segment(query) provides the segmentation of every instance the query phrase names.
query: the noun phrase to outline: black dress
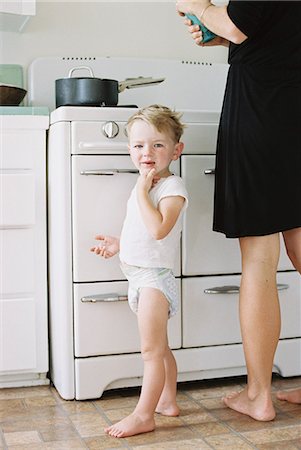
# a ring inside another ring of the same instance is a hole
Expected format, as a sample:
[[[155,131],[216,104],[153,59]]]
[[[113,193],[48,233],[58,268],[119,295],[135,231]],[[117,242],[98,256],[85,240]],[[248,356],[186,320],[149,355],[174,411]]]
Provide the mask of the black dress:
[[[265,235],[301,227],[301,1],[229,1],[228,13],[232,21],[249,38],[240,45],[230,44],[229,53],[230,66],[222,111],[217,144],[215,199],[213,230],[224,233],[228,237],[237,237]]]

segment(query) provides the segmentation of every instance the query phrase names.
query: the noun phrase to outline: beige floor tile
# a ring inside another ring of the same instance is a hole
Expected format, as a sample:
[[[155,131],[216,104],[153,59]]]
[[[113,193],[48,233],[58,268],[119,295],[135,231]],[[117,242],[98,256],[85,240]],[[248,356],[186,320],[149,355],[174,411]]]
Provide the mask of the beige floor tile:
[[[210,413],[218,420],[224,421],[240,419],[242,415],[236,411],[226,407],[222,402],[220,405],[221,407],[216,409],[214,408],[207,408],[210,409]]]
[[[14,388],[8,388],[0,389],[0,399],[12,399],[23,398],[34,397],[49,396],[50,388],[49,386],[34,386],[36,387]]]
[[[274,394],[272,397],[275,408],[279,411],[290,412],[288,411],[299,410],[301,411],[301,406],[300,404],[296,404],[285,401],[278,400],[275,396]]]
[[[175,442],[179,440],[189,440],[199,438],[198,434],[187,427],[176,427],[176,428],[168,426],[158,426],[153,432],[141,434],[136,436],[125,438],[127,444],[134,447],[140,445],[146,445],[166,443],[171,441]]]
[[[54,405],[48,405],[50,406],[33,407],[29,407],[26,409],[26,413],[28,418],[42,418],[55,419],[66,416],[66,414],[63,410],[61,406],[57,405],[53,406]]]
[[[0,429],[5,433],[13,432],[28,431],[32,431],[36,430],[36,427],[34,421],[30,419],[26,419],[22,420],[11,420],[0,423]]]
[[[89,450],[97,450],[116,449],[125,448],[124,446],[125,444],[124,439],[120,439],[114,438],[110,436],[105,435],[100,437],[94,438],[86,438],[85,441],[86,445]]]
[[[208,410],[215,409],[228,409],[225,405],[222,400],[223,399],[219,397],[217,398],[213,398],[202,400],[199,403],[200,405],[206,409],[210,409]]]
[[[84,442],[79,439],[76,440],[61,441],[36,444],[25,444],[18,446],[11,446],[10,445],[9,450],[67,450],[80,449],[84,449],[88,450]]]
[[[115,409],[105,410],[105,415],[111,423],[114,423],[119,421],[125,417],[132,413],[134,408],[123,408],[117,409],[119,408],[113,408]]]
[[[261,450],[296,450],[300,448],[301,448],[299,445],[298,447],[298,442],[294,440],[295,441],[290,441],[274,442],[270,443],[260,444],[256,446],[256,449]]]
[[[24,403],[22,399],[3,399],[1,400],[0,401],[0,412],[4,411],[4,412],[8,410],[9,409],[23,409],[24,407]]]
[[[75,415],[71,415],[69,416],[74,426],[81,437],[86,438],[96,436],[101,436],[105,434],[104,429],[108,424],[101,416],[93,413],[85,413],[87,414]]]
[[[250,444],[238,436],[232,434],[228,434],[226,435],[214,436],[210,436],[205,438],[205,441],[209,443],[212,448],[218,450],[250,450],[255,448]]]
[[[211,398],[215,398],[219,397],[220,398],[226,395],[230,392],[235,391],[241,391],[242,389],[241,385],[233,385],[229,386],[219,386],[208,388],[199,389],[191,391],[189,391],[189,396],[190,396],[195,400],[202,400]]]
[[[57,426],[45,431],[40,431],[40,434],[42,438],[42,440],[46,442],[51,441],[62,441],[76,439],[78,438],[78,435],[76,431],[73,426],[67,426],[61,427]]]
[[[273,429],[265,430],[267,429],[243,433],[243,437],[244,436],[254,444],[262,444],[271,442],[284,441],[288,441],[300,438],[301,432],[301,425],[296,425],[298,426],[280,427],[277,429]]]
[[[182,400],[177,402],[180,409],[180,415],[185,415],[187,410],[204,411],[204,410],[201,405],[197,402],[193,400],[187,398],[186,399],[182,399]]]
[[[189,440],[183,440],[160,443],[150,444],[132,447],[133,450],[210,450],[211,447],[202,440],[200,439],[193,439]]]
[[[281,378],[276,378],[276,376],[273,380],[272,385],[272,389],[276,391],[281,390],[287,390],[297,388],[301,388],[301,377]]]
[[[102,400],[102,399],[94,401],[93,403],[105,411],[122,408],[130,408],[134,409],[137,403],[139,398],[138,396],[132,397],[126,397],[118,396],[120,397],[107,399]]]
[[[217,420],[214,416],[209,413],[205,411],[199,411],[191,410],[190,414],[182,415],[180,417],[182,421],[186,424],[191,425],[196,425],[201,423],[216,422]]]
[[[51,395],[47,395],[49,396],[35,397],[25,398],[24,401],[26,407],[30,409],[37,408],[52,406],[56,406],[57,404],[55,398]]]
[[[78,414],[88,412],[97,412],[97,408],[96,407],[92,402],[87,402],[73,401],[67,402],[61,403],[61,408],[68,414]]]
[[[4,438],[6,443],[8,447],[15,445],[31,444],[38,443],[42,441],[38,432],[36,431],[23,431],[19,432],[16,432],[4,433]]]
[[[203,437],[208,436],[212,436],[221,434],[225,434],[229,432],[229,429],[224,425],[220,423],[216,422],[207,422],[209,423],[194,424],[191,428],[199,433]]]
[[[63,428],[63,427],[67,427],[71,425],[71,422],[68,417],[62,416],[55,416],[53,417],[36,417],[32,419],[35,427],[38,431],[45,432],[51,430],[56,427]]]
[[[226,422],[229,427],[238,432],[242,432],[260,430],[268,429],[286,426],[293,425],[297,425],[298,423],[296,419],[292,417],[288,417],[286,414],[278,413],[274,421],[265,422],[257,421],[248,416],[244,416],[240,415],[240,417],[234,420],[227,420]]]

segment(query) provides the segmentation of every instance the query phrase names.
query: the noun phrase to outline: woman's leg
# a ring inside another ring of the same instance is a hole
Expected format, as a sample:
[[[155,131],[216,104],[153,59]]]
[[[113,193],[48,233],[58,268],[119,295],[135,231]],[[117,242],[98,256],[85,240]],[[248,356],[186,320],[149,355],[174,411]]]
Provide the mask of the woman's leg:
[[[142,288],[139,296],[138,315],[138,321],[141,343],[141,351],[144,363],[144,372],[141,393],[138,403],[133,413],[128,416],[119,422],[105,429],[108,434],[115,437],[125,437],[154,430],[155,427],[154,414],[165,383],[165,373],[164,358],[166,353],[167,343],[167,325],[169,305],[166,298],[159,290],[152,288]]]
[[[272,420],[275,416],[275,411],[272,403],[270,390],[274,355],[276,350],[280,332],[280,313],[276,280],[276,275],[279,258],[279,234],[272,235],[240,238],[240,244],[242,259],[242,274],[240,290],[240,318],[242,337],[248,375],[248,384],[244,391],[229,396],[224,399],[225,404],[231,408],[252,417],[257,420],[265,421]]]
[[[156,408],[156,412],[167,416],[178,416],[180,411],[178,406],[176,402],[177,382],[177,367],[175,359],[169,347],[167,347],[164,359],[165,373],[165,382],[163,390],[157,406]]]
[[[301,274],[301,227],[283,232],[283,235],[287,253],[293,264],[296,270]],[[296,403],[301,404],[301,388],[295,389],[290,391],[278,392],[276,397],[281,400],[285,400],[292,403]]]

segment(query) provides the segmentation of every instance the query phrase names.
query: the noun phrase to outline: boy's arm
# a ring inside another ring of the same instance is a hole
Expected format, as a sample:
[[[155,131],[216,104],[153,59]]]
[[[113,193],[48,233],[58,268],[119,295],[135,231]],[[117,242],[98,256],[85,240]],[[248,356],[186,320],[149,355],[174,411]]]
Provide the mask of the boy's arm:
[[[137,183],[137,198],[142,218],[148,230],[154,239],[159,240],[165,238],[175,224],[185,201],[185,198],[181,196],[168,196],[163,198],[159,203],[158,208],[155,207],[150,199],[149,192],[153,184],[153,180],[155,175],[155,170],[153,169],[147,173],[141,174]]]
[[[149,196],[148,192],[144,191],[138,191],[138,201],[142,218],[148,230],[154,239],[159,240],[165,238],[174,226],[177,220],[183,206],[185,200],[184,197],[176,196],[165,197],[159,202],[158,209],[155,208]]]

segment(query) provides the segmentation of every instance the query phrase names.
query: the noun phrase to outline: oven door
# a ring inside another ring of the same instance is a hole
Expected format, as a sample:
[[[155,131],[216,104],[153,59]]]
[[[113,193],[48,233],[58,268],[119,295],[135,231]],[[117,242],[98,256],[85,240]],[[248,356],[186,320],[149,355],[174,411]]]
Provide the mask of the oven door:
[[[123,221],[125,216],[127,201],[137,179],[137,171],[128,155],[72,155],[72,221],[73,243],[73,282],[86,282],[116,280],[121,280],[125,279],[119,267],[119,260],[118,256],[108,259],[104,259],[90,252],[90,248],[96,244],[95,235],[100,234],[116,236],[120,236]],[[179,173],[179,161],[171,166],[174,173]],[[179,274],[179,268],[174,274]]]
[[[238,239],[227,239],[223,234],[212,231],[213,213],[214,181],[215,155],[184,155],[182,158],[182,177],[188,190],[189,200],[189,204],[184,221],[182,244],[182,271],[183,275],[232,274],[241,272],[241,263]],[[284,249],[283,241],[281,239],[281,252],[278,270],[293,270],[293,266],[289,260]]]

